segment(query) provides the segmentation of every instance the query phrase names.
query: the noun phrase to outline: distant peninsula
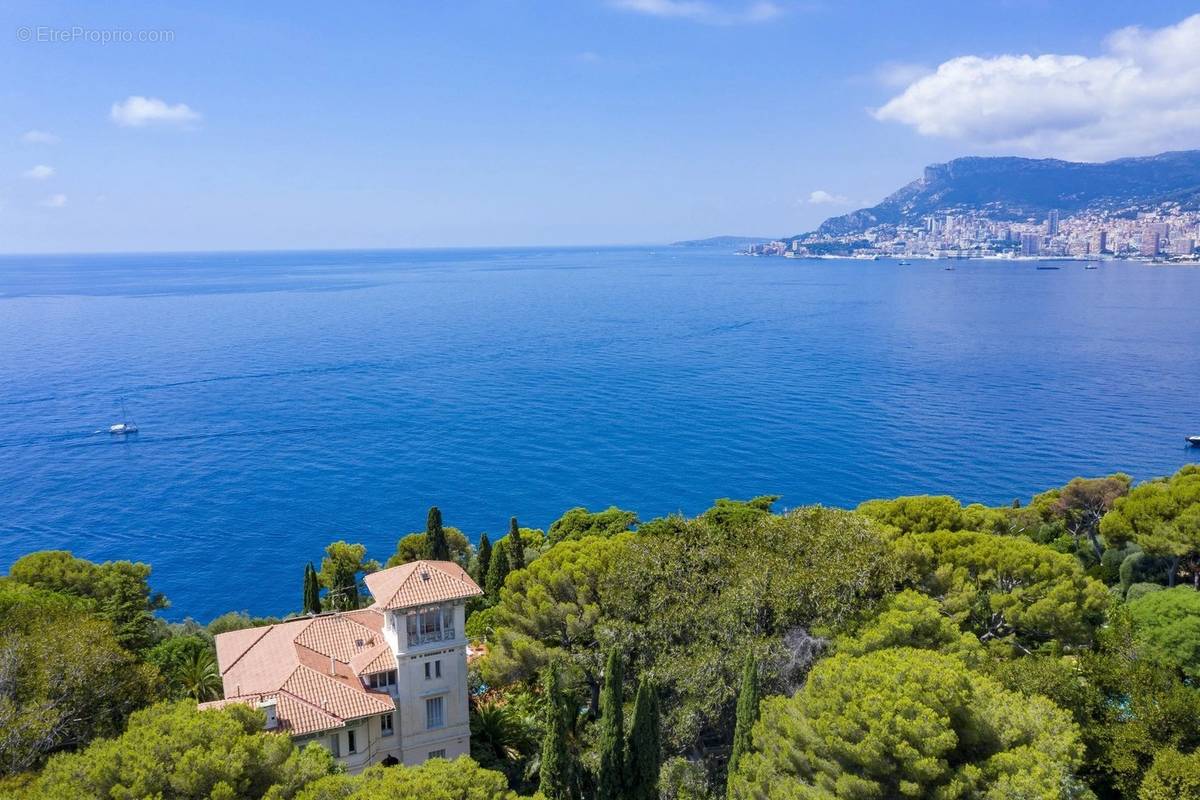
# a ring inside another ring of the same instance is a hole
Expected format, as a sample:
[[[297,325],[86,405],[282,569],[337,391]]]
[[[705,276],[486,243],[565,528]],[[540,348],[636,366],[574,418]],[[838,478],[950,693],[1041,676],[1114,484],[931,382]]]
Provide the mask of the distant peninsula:
[[[687,240],[672,242],[670,246],[677,247],[702,248],[743,248],[772,241],[772,237],[753,237],[724,235],[694,240]]]

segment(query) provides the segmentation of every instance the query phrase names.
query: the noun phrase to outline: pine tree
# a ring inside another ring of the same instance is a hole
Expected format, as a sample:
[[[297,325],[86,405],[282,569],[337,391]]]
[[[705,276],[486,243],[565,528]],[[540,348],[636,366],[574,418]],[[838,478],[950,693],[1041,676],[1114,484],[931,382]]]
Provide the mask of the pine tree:
[[[481,586],[485,586],[488,576],[490,563],[492,555],[492,546],[486,532],[481,534],[479,545],[477,549],[476,582]]]
[[[443,527],[442,515],[438,507],[434,506],[428,511],[426,532],[427,538],[428,556],[432,561],[450,561],[450,551]]]
[[[507,553],[509,549],[505,540],[500,540],[492,550],[486,582],[485,591],[486,596],[494,602],[499,600],[499,593],[504,584],[506,578],[510,571],[510,565]]]
[[[317,573],[312,562],[309,562],[305,568],[303,598],[303,611],[307,614],[317,614],[321,612],[320,589]]]
[[[736,710],[736,724],[732,748],[727,771],[728,775],[733,775],[736,770],[742,756],[750,750],[752,742],[751,737],[752,728],[757,721],[759,713],[759,687],[757,663],[752,653],[748,653],[745,660]]]
[[[629,783],[627,795],[628,800],[658,800],[658,781],[661,763],[660,726],[660,713],[657,694],[647,680],[643,680],[638,688],[628,746],[628,761]]]
[[[510,553],[510,569],[515,570],[524,569],[525,565],[524,552],[524,548],[520,534],[517,518],[513,516],[510,520],[509,533],[507,537],[509,543]]]
[[[553,663],[546,669],[545,682],[545,692],[548,717],[545,736],[542,742],[541,754],[539,790],[546,800],[571,800],[571,788],[572,782],[570,758],[567,748],[567,729],[557,667]]]
[[[604,677],[604,685],[600,702],[601,709],[599,746],[600,750],[600,760],[596,800],[623,800],[629,781],[626,770],[623,710],[623,672],[621,654],[616,648],[609,654]]]

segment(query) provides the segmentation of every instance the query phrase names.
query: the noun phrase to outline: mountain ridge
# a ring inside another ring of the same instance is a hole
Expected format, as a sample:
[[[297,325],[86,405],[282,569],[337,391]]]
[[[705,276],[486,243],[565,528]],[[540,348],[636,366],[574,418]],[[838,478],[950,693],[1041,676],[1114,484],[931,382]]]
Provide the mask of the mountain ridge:
[[[1055,209],[1065,214],[1093,211],[1131,213],[1167,202],[1178,203],[1183,210],[1200,210],[1200,150],[1186,150],[1100,162],[1075,162],[1058,159],[1034,159],[1011,156],[969,156],[927,166],[922,176],[884,198],[880,203],[825,220],[815,231],[788,238],[795,239],[810,235],[843,236],[859,233],[879,225],[914,224],[931,215],[962,213],[982,213],[996,220],[1021,220],[1041,217]]]

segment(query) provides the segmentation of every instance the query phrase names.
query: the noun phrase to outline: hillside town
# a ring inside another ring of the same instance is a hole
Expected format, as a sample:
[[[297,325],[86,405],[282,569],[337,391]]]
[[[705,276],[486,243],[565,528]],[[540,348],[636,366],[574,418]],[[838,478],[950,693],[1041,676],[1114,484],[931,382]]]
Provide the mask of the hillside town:
[[[772,255],[796,258],[846,256],[862,258],[890,257],[911,258],[1095,259],[1118,258],[1167,263],[1200,262],[1196,244],[1200,236],[1200,212],[1183,210],[1176,204],[1165,204],[1152,211],[1116,213],[1088,211],[1066,216],[1054,209],[1042,220],[1011,221],[990,219],[986,213],[975,211],[926,216],[917,224],[883,224],[858,232],[836,235],[816,231],[793,238],[750,245],[743,252],[749,255]]]

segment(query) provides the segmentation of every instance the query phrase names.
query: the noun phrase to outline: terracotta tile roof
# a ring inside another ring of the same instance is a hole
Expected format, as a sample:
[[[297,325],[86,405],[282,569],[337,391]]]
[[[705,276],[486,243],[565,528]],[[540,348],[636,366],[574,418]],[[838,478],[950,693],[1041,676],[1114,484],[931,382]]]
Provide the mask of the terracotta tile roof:
[[[385,643],[370,660],[365,660],[359,665],[351,664],[357,674],[364,675],[398,669],[397,660],[390,648]]]
[[[281,728],[295,735],[302,735],[340,728],[345,725],[345,720],[323,711],[310,703],[286,694],[281,694],[277,702],[277,714]]]
[[[295,638],[295,642],[323,655],[334,657],[336,660],[348,663],[356,656],[369,649],[373,649],[384,640],[381,635],[344,615],[316,616]]]
[[[238,631],[217,635],[216,640],[218,663],[222,674],[226,696],[236,696],[276,691],[287,678],[298,663],[295,639],[312,620],[308,617],[256,629],[261,635],[248,647],[227,647],[225,639],[242,632]]]
[[[453,562],[420,560],[367,575],[365,581],[375,600],[373,608],[386,609],[402,609],[473,597],[484,593],[461,566]]]
[[[280,692],[309,702],[323,712],[343,720],[353,719],[374,714],[386,713],[395,709],[394,701],[388,694],[354,689],[343,682],[301,664],[281,687]]]
[[[219,634],[216,638],[218,660],[227,699],[201,705],[205,708],[218,708],[233,702],[255,705],[261,700],[274,697],[280,728],[301,734],[342,727],[348,719],[393,711],[396,705],[388,694],[367,689],[358,676],[369,666],[389,660],[391,665],[380,669],[396,669],[395,659],[382,635],[382,613],[366,608],[358,611],[301,618],[274,625]]]
[[[216,640],[219,662],[232,664],[236,661],[268,632],[272,626],[264,626],[262,627],[248,628],[221,634]]]
[[[308,702],[283,691],[275,693],[246,695],[198,704],[201,709],[219,709],[235,703],[257,707],[261,701],[273,698],[276,702],[276,715],[279,722],[279,729],[297,735],[301,735],[340,728],[345,724],[345,720],[324,711]]]
[[[343,612],[342,616],[351,619],[369,629],[377,633],[382,632],[384,619],[382,612],[370,607],[351,611]]]

